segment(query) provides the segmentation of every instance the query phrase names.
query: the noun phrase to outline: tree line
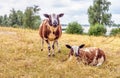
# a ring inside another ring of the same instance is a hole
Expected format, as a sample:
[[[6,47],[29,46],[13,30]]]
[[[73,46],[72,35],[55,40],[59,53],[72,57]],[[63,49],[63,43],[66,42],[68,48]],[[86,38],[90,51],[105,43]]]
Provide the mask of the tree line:
[[[112,3],[107,0],[93,0],[93,5],[91,5],[88,9],[87,14],[88,12],[88,20],[90,24],[90,28],[88,34],[91,35],[105,35],[106,31],[107,31],[105,26],[109,26],[116,25],[119,27],[119,29],[114,29],[112,32],[116,34],[116,33],[120,33],[120,29],[120,25],[114,24],[114,23],[111,19],[112,15],[109,11],[109,7],[111,4]],[[29,28],[34,29],[38,29],[39,25],[40,25],[41,19],[39,15],[38,14],[38,13],[40,10],[39,6],[35,5],[32,7],[27,7],[24,12],[19,10],[16,11],[14,8],[11,10],[10,9],[10,14],[8,15],[5,14],[4,16],[0,16],[0,26],[7,26],[18,27]],[[72,22],[68,24],[68,27],[66,31],[68,33],[83,33],[83,30],[77,22]]]
[[[39,15],[38,14],[40,10],[39,6],[35,5],[31,7],[27,7],[24,12],[20,10],[15,10],[14,7],[11,11],[10,9],[10,14],[8,15],[6,14],[2,16],[0,16],[0,26],[8,26],[17,27],[28,28],[37,29],[38,28],[41,21],[41,19]]]
[[[104,35],[106,34],[107,30],[105,26],[109,26],[116,25],[111,19],[112,15],[113,14],[109,13],[109,7],[111,4],[112,3],[106,0],[93,0],[93,5],[92,5],[89,7],[87,13],[88,11],[88,20],[90,24],[90,29],[89,27],[88,33],[85,34],[97,36]],[[83,34],[83,29],[79,23],[75,22],[71,22],[70,24],[69,22],[67,29],[66,28],[66,33],[77,34]],[[120,28],[115,28],[117,29],[112,29],[110,33],[110,35],[113,35],[120,34]],[[117,26],[119,27],[119,23]]]

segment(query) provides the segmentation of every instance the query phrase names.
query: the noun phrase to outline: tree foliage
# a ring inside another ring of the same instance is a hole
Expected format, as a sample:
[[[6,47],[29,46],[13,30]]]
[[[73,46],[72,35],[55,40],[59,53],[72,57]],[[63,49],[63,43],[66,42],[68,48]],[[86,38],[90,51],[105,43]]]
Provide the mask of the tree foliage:
[[[40,9],[39,10],[38,6],[33,6],[35,7],[27,7],[25,11],[25,16],[24,14],[25,17],[24,22],[25,20],[24,25],[24,26],[28,26],[30,28],[35,28],[37,26],[34,26],[39,24],[36,24],[36,21],[37,23],[41,23],[37,21],[40,20],[40,18],[37,14],[36,16],[37,13]]]
[[[10,14],[7,16],[8,15],[0,16],[0,25],[5,26],[11,26],[16,27],[17,26],[22,27],[35,29],[38,28],[41,20],[39,15],[37,15],[40,9],[39,6],[35,5],[32,7],[27,7],[25,11],[24,12],[19,10],[16,11],[14,8],[11,10],[10,9]]]
[[[82,26],[76,22],[71,22],[70,24],[69,22],[67,29],[66,28],[66,33],[75,34],[82,34],[83,32]]]
[[[18,24],[18,20],[17,13],[13,7],[13,9],[9,11],[12,13],[9,14],[10,24],[12,27],[14,24]]]
[[[94,0],[93,2],[93,6],[90,6],[88,9],[88,14],[89,20],[88,20],[90,24],[91,25],[95,25],[97,23],[104,25],[110,25],[112,23],[111,18],[112,14],[111,16],[111,13],[108,13],[109,9],[109,7],[111,4],[112,3],[106,0]]]
[[[120,28],[114,28],[116,29],[112,29],[110,33],[110,35],[116,36],[114,35],[120,35]]]
[[[106,31],[107,31],[105,27],[103,25],[99,24],[95,24],[94,26],[90,26],[90,30],[89,28],[88,34],[91,35],[98,36],[105,35]]]
[[[22,26],[24,21],[23,22],[24,15],[22,11],[18,10],[17,13],[17,25]]]

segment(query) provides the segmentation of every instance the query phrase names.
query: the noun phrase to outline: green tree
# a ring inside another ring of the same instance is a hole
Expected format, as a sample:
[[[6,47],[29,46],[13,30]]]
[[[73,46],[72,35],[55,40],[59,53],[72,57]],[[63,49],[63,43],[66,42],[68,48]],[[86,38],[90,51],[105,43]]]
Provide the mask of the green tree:
[[[24,26],[27,27],[32,28],[33,22],[32,24],[33,16],[32,18],[33,14],[32,7],[27,7],[24,14]]]
[[[120,28],[114,28],[116,29],[113,29],[110,31],[110,35],[116,36],[114,35],[120,35]]]
[[[112,14],[111,16],[111,13],[108,13],[109,9],[109,7],[111,4],[112,3],[106,0],[94,0],[93,2],[93,6],[90,6],[88,9],[88,14],[89,20],[88,20],[90,24],[91,25],[95,25],[97,23],[104,25],[110,25],[112,23],[111,18]]]
[[[9,14],[10,24],[12,26],[16,24],[18,24],[18,20],[17,13],[13,7],[13,9],[9,11],[12,13]]]
[[[24,15],[22,11],[18,10],[17,13],[17,21],[18,25],[22,26],[24,21],[23,20]]]
[[[9,26],[9,19],[7,15],[6,14],[3,16],[2,25],[7,26]]]
[[[37,27],[40,26],[38,24],[40,24],[40,19],[41,20],[39,16],[38,14],[37,16],[37,14],[40,9],[39,10],[38,6],[33,6],[35,7],[27,7],[24,14],[24,26],[29,28],[33,28],[33,29]],[[37,26],[35,25],[37,25],[39,26]],[[38,22],[38,21],[39,21],[39,22]]]
[[[27,7],[25,11],[25,12],[18,10],[17,11],[13,8],[14,9],[10,10],[10,13],[8,17],[6,14],[4,16],[0,16],[0,25],[5,26],[10,26],[15,27],[22,26],[28,28],[37,29],[38,28],[41,21],[41,19],[39,15],[38,14],[39,10],[40,10],[39,6],[35,5],[32,7]]]
[[[34,6],[33,10],[36,15],[41,9],[40,10],[39,6],[35,5]]]
[[[66,28],[66,33],[75,34],[82,34],[83,32],[82,26],[76,22],[71,22],[70,24],[69,22],[67,29]]]
[[[0,16],[0,25],[2,25],[3,20],[3,16]]]
[[[90,35],[98,36],[105,35],[106,31],[107,31],[105,27],[103,26],[105,25],[98,24],[93,25],[95,26],[90,26],[90,28],[88,32],[89,36]]]

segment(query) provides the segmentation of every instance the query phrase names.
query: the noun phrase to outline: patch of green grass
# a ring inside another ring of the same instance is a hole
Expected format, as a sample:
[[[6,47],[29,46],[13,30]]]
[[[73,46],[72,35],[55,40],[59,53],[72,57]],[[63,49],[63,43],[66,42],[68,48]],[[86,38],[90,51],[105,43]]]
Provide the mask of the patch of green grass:
[[[118,37],[104,37],[100,36],[98,37],[82,35],[76,35],[64,34],[64,32],[62,36],[59,40],[59,43],[61,47],[61,53],[57,53],[56,51],[56,55],[57,56],[48,58],[47,53],[48,52],[47,48],[47,44],[45,42],[44,51],[41,52],[40,49],[40,38],[37,30],[23,29],[12,28],[0,27],[0,78],[120,78],[120,38]],[[79,45],[84,43],[87,47],[91,46],[98,47],[104,50],[107,58],[106,62],[101,66],[100,67],[88,66],[77,62],[75,57],[71,60],[62,61],[68,57],[69,50],[65,47],[65,44],[75,45]]]

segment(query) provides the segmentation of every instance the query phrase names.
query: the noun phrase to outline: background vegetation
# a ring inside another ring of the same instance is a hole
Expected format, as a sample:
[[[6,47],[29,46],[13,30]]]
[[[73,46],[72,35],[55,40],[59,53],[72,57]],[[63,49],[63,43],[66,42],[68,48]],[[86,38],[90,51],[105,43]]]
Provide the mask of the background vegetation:
[[[88,20],[90,24],[90,28],[88,32],[89,33],[84,33],[85,34],[97,36],[105,35],[107,31],[106,26],[110,26],[109,27],[114,25],[115,26],[119,27],[119,24],[114,24],[114,23],[111,19],[112,15],[113,14],[109,13],[109,7],[111,4],[112,3],[106,0],[93,0],[93,5],[91,5],[88,9],[88,19],[90,20]],[[69,22],[67,29],[66,28],[66,33],[75,34],[82,34],[83,32],[83,29],[81,25],[76,22],[71,22],[70,24]],[[117,27],[115,30],[114,28],[111,32],[111,35],[117,35],[115,34],[119,35],[119,30]]]
[[[119,35],[120,37],[120,28],[115,28],[117,29],[112,29],[110,35],[114,35],[112,36]]]
[[[89,35],[100,36],[105,35],[106,31],[107,31],[105,27],[103,25],[99,24],[95,24],[94,26],[91,26],[88,32]]]
[[[14,8],[11,10],[10,9],[10,14],[8,15],[5,14],[4,16],[0,16],[0,25],[3,26],[7,26],[18,27],[25,28],[38,29],[39,25],[40,25],[41,19],[39,15],[37,15],[40,9],[38,6],[34,5],[33,7],[27,7],[24,12],[19,10],[16,11]]]
[[[67,29],[66,28],[66,33],[73,34],[82,34],[83,32],[82,26],[78,23],[76,22],[71,22],[70,24],[69,22]]]
[[[109,14],[109,7],[111,4],[112,3],[107,0],[93,0],[93,5],[88,8],[88,16],[89,22],[91,26],[96,24],[96,23],[104,25],[111,25],[112,21],[111,20],[111,16],[112,16],[110,12]]]
[[[93,5],[91,5],[88,9],[88,19],[90,20],[88,20],[90,24],[90,28],[88,33],[84,33],[86,34],[93,35],[104,35],[105,33],[105,28],[106,26],[110,26],[114,25],[115,26],[120,27],[120,24],[116,24],[112,21],[111,16],[112,18],[112,14],[109,12],[109,8],[111,4],[112,3],[106,0],[93,0]],[[10,26],[15,28],[17,27],[21,28],[25,28],[38,29],[39,26],[41,22],[41,19],[39,15],[38,14],[41,9],[40,10],[39,6],[35,5],[34,6],[28,7],[26,7],[25,11],[17,10],[14,9],[14,8],[10,10],[10,14],[8,15],[4,14],[6,15],[0,16],[0,24],[1,26],[5,26],[9,27]],[[68,25],[68,27],[66,31],[66,33],[77,34],[81,34],[83,33],[83,29],[79,23],[75,22],[70,22]],[[118,29],[115,29],[111,31],[111,35],[114,31],[117,34],[119,34]],[[104,28],[103,29],[103,32],[102,29],[97,29],[100,28],[102,27],[101,26],[105,26],[101,28]],[[99,24],[97,27],[96,26],[96,24]],[[98,27],[99,25],[101,27],[99,27]]]
[[[120,78],[120,38],[116,36],[112,37],[104,37],[100,36],[96,37],[95,36],[79,35],[63,34],[59,41],[61,48],[61,53],[56,53],[56,55],[57,56],[48,58],[47,54],[47,44],[45,44],[44,49],[45,50],[41,52],[40,47],[40,38],[37,30],[23,29],[18,28],[0,27],[0,78]],[[69,59],[65,61],[65,60],[68,56],[69,48],[68,50],[65,46],[66,43],[72,45],[79,45],[84,43],[86,46],[84,47],[88,47],[93,46],[98,47],[105,51],[106,57],[106,61],[102,66],[98,67],[83,65],[82,63],[78,63],[74,57],[71,60]],[[56,50],[55,53],[57,50],[55,47]]]

